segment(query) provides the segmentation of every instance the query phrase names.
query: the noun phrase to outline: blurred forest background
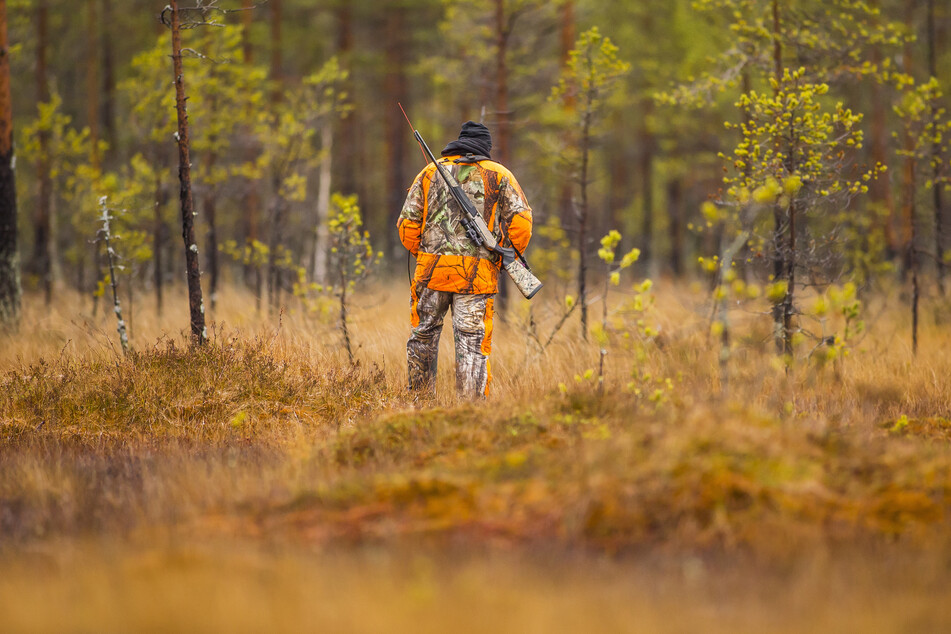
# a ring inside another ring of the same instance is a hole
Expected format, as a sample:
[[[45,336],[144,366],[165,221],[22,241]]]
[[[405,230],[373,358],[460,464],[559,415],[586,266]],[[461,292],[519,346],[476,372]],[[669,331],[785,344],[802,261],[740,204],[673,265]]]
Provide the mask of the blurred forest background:
[[[572,292],[604,233],[617,229],[623,249],[639,248],[638,276],[721,276],[720,262],[736,263],[746,282],[772,283],[777,324],[793,315],[793,288],[852,280],[861,290],[878,280],[912,281],[915,295],[943,292],[951,235],[946,90],[951,78],[951,6],[936,0],[796,0],[643,0],[628,2],[508,0],[353,0],[185,1],[181,5],[184,86],[188,100],[195,224],[208,309],[213,313],[218,289],[227,282],[248,285],[263,311],[294,293],[304,300],[333,283],[329,220],[356,203],[373,248],[390,276],[405,276],[405,255],[393,229],[408,187],[424,163],[396,103],[401,102],[434,150],[453,138],[464,120],[483,121],[493,132],[493,157],[514,170],[535,210],[536,236],[529,258],[552,291]],[[161,312],[164,286],[184,279],[175,104],[169,12],[152,0],[6,0],[17,204],[23,286],[51,299],[58,288],[74,288],[93,297],[110,277],[100,219],[105,205],[112,214],[122,284],[134,302],[150,295]]]

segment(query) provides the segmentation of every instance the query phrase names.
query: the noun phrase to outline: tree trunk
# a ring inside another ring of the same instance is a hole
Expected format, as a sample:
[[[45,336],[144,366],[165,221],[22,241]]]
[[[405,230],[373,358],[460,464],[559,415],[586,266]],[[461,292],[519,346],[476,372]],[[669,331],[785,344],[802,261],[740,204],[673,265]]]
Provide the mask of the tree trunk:
[[[242,46],[243,61],[245,65],[251,65],[253,62],[253,49],[251,44],[250,35],[251,26],[253,22],[253,10],[255,0],[242,0],[242,36],[241,40]]]
[[[163,306],[163,263],[162,254],[164,238],[164,228],[163,211],[166,203],[166,199],[161,177],[156,170],[154,189],[154,211],[153,234],[154,282],[157,316],[162,316]],[[155,165],[161,164],[157,159]]]
[[[96,33],[99,28],[98,0],[86,0],[88,9],[88,31],[86,58],[86,67],[87,93],[86,97],[87,113],[87,120],[90,132],[90,138],[92,146],[92,160],[94,168],[100,168],[99,144],[100,132],[99,128],[100,114],[100,103],[99,64]]]
[[[7,34],[6,0],[0,0],[0,325],[10,328],[15,328],[19,322],[21,302],[20,267],[17,240],[17,210],[15,184],[12,107],[9,54]]]
[[[684,273],[684,259],[686,232],[681,179],[676,177],[667,182],[667,206],[669,210],[670,221],[670,240],[671,244],[670,259],[671,272],[676,278],[681,278]]]
[[[946,249],[946,223],[942,192],[944,186],[937,182],[941,153],[941,143],[933,142],[931,150],[931,157],[935,180],[932,189],[935,229],[935,254],[937,265],[937,274],[939,290],[943,296],[946,292],[945,281],[947,266],[944,256]],[[927,40],[928,72],[931,77],[937,77],[937,41],[934,0],[927,0]],[[932,101],[931,108],[932,121],[938,118],[938,104]]]
[[[331,191],[333,141],[333,117],[328,117],[321,130],[321,147],[324,154],[320,164],[316,217],[315,239],[313,252],[312,271],[313,280],[323,285],[327,280],[327,265],[329,238],[329,229],[328,224]]]
[[[32,269],[39,275],[46,305],[50,305],[52,297],[51,234],[51,213],[53,186],[51,171],[50,134],[49,130],[39,130],[39,158],[37,162],[37,201],[34,217],[34,252]],[[48,8],[46,0],[42,0],[37,4],[36,13],[37,43],[36,64],[37,111],[41,104],[49,103],[50,99],[47,61],[48,35]]]
[[[495,106],[497,118],[496,145],[497,150],[496,155],[503,165],[509,165],[511,146],[509,120],[507,52],[510,26],[506,20],[505,0],[495,0],[496,74],[496,96]]]
[[[102,63],[103,69],[103,93],[104,99],[101,111],[101,118],[104,124],[104,137],[108,144],[108,156],[114,157],[118,143],[117,124],[115,102],[116,104],[116,85],[115,58],[113,40],[108,28],[101,28]],[[112,0],[102,0],[102,15],[109,16],[113,15]]]
[[[580,179],[580,201],[576,211],[578,226],[579,272],[578,276],[579,292],[578,301],[580,305],[582,337],[587,342],[587,313],[586,290],[587,254],[587,238],[586,234],[588,215],[588,197],[587,193],[590,144],[591,108],[590,95],[587,95],[585,114],[583,120]]]
[[[782,39],[780,9],[779,0],[772,0],[772,6],[773,30],[772,34],[773,40],[773,55],[774,75],[777,82],[781,81],[783,74],[782,51]]]
[[[346,263],[341,269],[339,304],[340,310],[340,326],[350,365],[354,363],[354,357],[349,333],[348,324],[347,293],[349,284],[346,273],[346,267],[350,263]]]
[[[904,144],[907,155],[904,163],[903,178],[903,199],[904,225],[903,236],[905,240],[905,275],[910,274],[912,287],[911,307],[912,319],[912,346],[913,354],[917,355],[918,345],[919,305],[920,292],[919,279],[919,261],[916,244],[918,231],[917,222],[917,175],[914,151],[916,140],[909,131],[905,133]],[[906,43],[903,58],[903,72],[914,77],[914,67],[913,52],[910,43]],[[913,11],[917,0],[907,0],[906,8],[910,27],[913,23]]]
[[[280,103],[282,99],[282,92],[283,74],[282,67],[283,63],[282,58],[282,0],[270,0],[271,14],[271,60],[270,75],[271,79],[274,83],[274,91],[272,94],[272,104]]]
[[[912,246],[914,226],[916,186],[917,188],[914,152],[915,148],[915,139],[907,132],[902,140],[906,157],[903,163],[902,178],[902,216],[901,220],[902,256],[902,280],[906,281],[913,268]],[[914,77],[915,73],[912,44],[906,42],[902,56],[902,71],[908,75]],[[913,28],[913,12],[917,0],[906,0],[906,9],[909,28]]]
[[[916,204],[915,199],[916,187],[915,166],[914,159],[909,158],[908,161],[910,177],[907,185],[906,195],[907,199],[906,206],[908,216],[907,220],[910,230],[909,238],[907,246],[907,257],[911,273],[912,289],[912,303],[911,307],[912,315],[912,353],[917,356],[919,336],[919,301],[920,297],[919,274],[919,261],[916,244],[917,234]]]
[[[213,314],[217,304],[217,293],[219,285],[219,265],[216,209],[216,187],[206,184],[203,200],[203,208],[208,226],[208,236],[209,286],[210,304]],[[208,172],[211,173],[217,160],[216,152],[210,151],[208,158]],[[214,105],[211,110],[214,111]]]
[[[774,220],[774,227],[772,239],[773,245],[773,279],[777,282],[786,278],[788,255],[784,238],[785,220],[783,210],[779,204],[774,204],[773,210]],[[780,12],[779,0],[772,0],[772,34],[774,42],[773,51],[773,66],[774,78],[777,83],[776,91],[780,90],[777,84],[782,81],[783,73]],[[785,354],[786,344],[785,327],[785,296],[783,302],[778,302],[773,306],[772,311],[774,326],[774,337],[777,354]]]
[[[280,275],[277,264],[277,249],[283,239],[282,231],[284,202],[280,197],[281,178],[275,174],[271,194],[274,198],[271,207],[271,228],[269,240],[267,287],[269,309],[277,309],[280,301]],[[283,77],[282,64],[282,0],[272,0],[271,5],[270,36],[271,53],[270,76],[275,86],[271,99],[272,108],[276,108],[283,98],[282,91]]]
[[[783,354],[790,358],[793,354],[792,320],[794,304],[795,286],[795,272],[797,257],[796,231],[797,209],[796,201],[790,203],[789,212],[788,243],[788,252],[785,258],[786,273],[785,271],[786,291],[782,306],[783,310]]]
[[[246,183],[247,188],[244,195],[245,223],[245,243],[253,250],[256,243],[260,242],[260,214],[261,204],[258,181],[249,179]],[[244,64],[249,67],[253,64],[253,48],[251,43],[250,34],[253,18],[253,9],[255,0],[242,0],[242,51]],[[243,277],[245,285],[254,291],[257,311],[260,311],[262,298],[262,275],[260,266],[254,264],[253,257],[243,265]],[[258,154],[257,144],[249,132],[244,137],[248,139],[244,160],[249,163],[254,161]]]
[[[281,272],[278,262],[277,251],[283,240],[286,202],[276,193],[272,204],[271,223],[271,229],[268,247],[268,298],[269,310],[276,310],[280,307],[281,287]],[[279,189],[280,183],[279,178],[275,184],[275,193]]]
[[[339,132],[340,137],[334,144],[338,149],[338,176],[335,180],[343,193],[349,194],[357,191],[356,177],[359,173],[359,163],[357,150],[358,120],[360,116],[359,104],[355,102],[353,110],[341,121]],[[354,95],[352,54],[353,48],[353,24],[352,11],[348,2],[341,2],[336,9],[337,35],[336,50],[342,69],[347,72],[347,77],[342,88],[350,95]]]
[[[562,6],[560,32],[560,61],[562,67],[566,66],[569,59],[569,55],[575,43],[575,31],[574,0],[566,0]]]
[[[885,96],[883,86],[874,80],[870,85],[871,95],[870,144],[871,164],[888,164],[888,152],[890,133],[887,126],[888,100]],[[884,214],[881,227],[884,235],[887,251],[887,256],[891,261],[897,258],[902,250],[899,237],[895,229],[897,223],[895,203],[889,175],[885,175],[872,180],[869,185],[870,200],[884,207]],[[882,53],[879,46],[873,46],[871,52],[871,61],[876,67],[880,67],[882,62]],[[880,4],[877,0],[871,5],[876,8]]]
[[[172,54],[176,95],[176,105],[178,126],[177,137],[179,153],[179,169],[180,195],[186,263],[186,274],[189,300],[190,330],[194,344],[203,344],[207,337],[202,297],[200,263],[194,225],[194,211],[190,171],[190,154],[186,100],[187,100],[182,65],[180,19],[177,0],[170,0],[170,9],[172,40]]]
[[[386,189],[387,223],[386,240],[389,253],[399,253],[399,244],[396,237],[395,227],[406,195],[407,181],[409,177],[406,173],[406,158],[407,136],[402,116],[395,104],[407,101],[406,59],[408,55],[404,24],[405,7],[395,7],[387,11],[388,18],[385,26],[386,69],[384,85],[386,110],[385,123],[387,178]]]
[[[575,43],[575,31],[574,2],[570,0],[562,5],[561,24],[560,66],[563,70],[569,61],[570,53]],[[561,184],[558,211],[563,228],[571,226],[572,206],[572,186],[569,179],[562,179]],[[565,109],[574,110],[574,97],[569,95],[565,102]]]
[[[654,207],[653,184],[654,139],[645,124],[642,128],[640,134],[640,155],[639,168],[642,191],[642,204],[641,249],[642,255],[641,260],[649,276],[653,270],[654,258],[653,250],[654,234]],[[649,103],[645,103],[645,121],[649,116],[651,108]]]

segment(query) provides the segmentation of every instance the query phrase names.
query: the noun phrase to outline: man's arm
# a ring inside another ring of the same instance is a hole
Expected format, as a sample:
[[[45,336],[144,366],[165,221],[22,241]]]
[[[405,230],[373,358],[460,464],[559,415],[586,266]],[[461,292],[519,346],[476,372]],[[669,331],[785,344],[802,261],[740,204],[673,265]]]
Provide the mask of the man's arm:
[[[527,248],[532,234],[532,211],[519,184],[513,175],[509,174],[506,178],[507,182],[502,188],[500,204],[501,225],[508,240],[517,251],[522,252]]]
[[[428,185],[430,178],[427,173],[431,170],[427,167],[419,174],[410,188],[398,221],[397,226],[400,240],[404,247],[415,257],[418,253],[426,212],[426,201],[428,193]]]

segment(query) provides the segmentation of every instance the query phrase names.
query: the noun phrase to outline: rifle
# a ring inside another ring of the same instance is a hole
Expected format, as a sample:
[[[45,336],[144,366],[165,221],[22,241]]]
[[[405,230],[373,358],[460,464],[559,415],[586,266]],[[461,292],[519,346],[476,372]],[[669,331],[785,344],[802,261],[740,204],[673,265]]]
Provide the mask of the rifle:
[[[500,245],[471,201],[451,173],[438,162],[418,131],[411,124],[400,103],[400,108],[413,131],[416,140],[428,161],[434,163],[437,171],[447,186],[452,197],[463,212],[461,219],[466,234],[473,243],[499,255],[504,269],[526,299],[531,299],[544,285],[531,271],[526,260],[514,247],[504,247]]]

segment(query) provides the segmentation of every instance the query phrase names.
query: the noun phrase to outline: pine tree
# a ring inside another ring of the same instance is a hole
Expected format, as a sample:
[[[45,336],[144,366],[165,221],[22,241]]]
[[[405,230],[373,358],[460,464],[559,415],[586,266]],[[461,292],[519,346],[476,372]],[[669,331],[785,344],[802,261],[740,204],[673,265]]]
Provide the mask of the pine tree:
[[[18,325],[21,300],[20,265],[18,247],[16,186],[14,176],[15,161],[13,142],[13,118],[6,4],[6,0],[0,0],[0,325],[8,327]]]

